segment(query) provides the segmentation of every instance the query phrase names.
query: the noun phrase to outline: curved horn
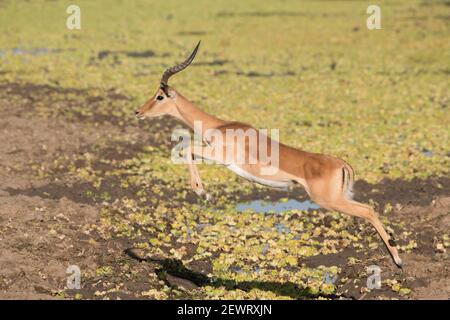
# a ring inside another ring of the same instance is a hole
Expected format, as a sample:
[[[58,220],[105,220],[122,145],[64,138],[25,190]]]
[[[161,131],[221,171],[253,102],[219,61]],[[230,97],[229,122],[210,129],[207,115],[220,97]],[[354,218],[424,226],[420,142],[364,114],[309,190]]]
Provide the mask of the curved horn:
[[[183,62],[170,68],[166,69],[164,73],[163,74],[161,81],[161,87],[167,95],[168,94],[166,90],[168,86],[168,81],[171,76],[183,70],[191,64],[191,63],[194,59],[199,48],[201,42],[200,40],[189,57]]]

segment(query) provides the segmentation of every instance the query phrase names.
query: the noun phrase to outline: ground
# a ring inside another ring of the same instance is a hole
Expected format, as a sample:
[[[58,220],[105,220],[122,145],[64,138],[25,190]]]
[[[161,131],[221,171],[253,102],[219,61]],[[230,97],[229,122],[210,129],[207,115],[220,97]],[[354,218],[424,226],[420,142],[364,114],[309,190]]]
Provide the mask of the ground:
[[[80,31],[65,30],[65,4],[0,1],[0,29],[3,35],[0,46],[0,299],[225,299],[450,299],[449,229],[450,223],[450,164],[448,102],[449,46],[448,1],[383,3],[383,31],[366,31],[365,2],[345,2],[331,6],[311,2],[262,5],[237,2],[232,7],[218,1],[211,7],[200,1],[187,8],[170,1],[152,7],[131,1],[128,10],[112,5],[81,3],[84,23]],[[187,168],[170,162],[172,130],[183,126],[169,118],[141,122],[133,117],[135,109],[154,92],[163,68],[183,58],[200,37],[204,40],[195,65],[172,80],[175,87],[205,110],[224,118],[248,122],[260,128],[279,128],[281,141],[312,151],[332,153],[349,161],[356,170],[355,199],[372,204],[398,243],[405,268],[396,268],[374,230],[364,221],[321,209],[260,213],[236,210],[236,204],[256,200],[282,202],[307,199],[303,190],[276,191],[247,183],[218,166],[200,165],[200,172],[206,188],[214,198],[209,203],[196,196],[187,184]],[[382,288],[367,290],[367,266],[380,266]],[[77,265],[82,273],[80,290],[67,289],[67,267]]]

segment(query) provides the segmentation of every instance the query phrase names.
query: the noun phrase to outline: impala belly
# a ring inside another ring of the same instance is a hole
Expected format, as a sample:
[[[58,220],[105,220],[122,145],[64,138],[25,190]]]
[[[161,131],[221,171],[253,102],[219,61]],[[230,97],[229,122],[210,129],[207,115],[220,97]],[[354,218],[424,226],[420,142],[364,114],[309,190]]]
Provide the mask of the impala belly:
[[[232,171],[239,176],[245,179],[256,183],[274,188],[282,189],[286,189],[293,184],[293,182],[288,180],[289,181],[276,181],[262,178],[254,175],[244,170],[236,164],[232,163],[232,164],[225,165],[228,169]]]

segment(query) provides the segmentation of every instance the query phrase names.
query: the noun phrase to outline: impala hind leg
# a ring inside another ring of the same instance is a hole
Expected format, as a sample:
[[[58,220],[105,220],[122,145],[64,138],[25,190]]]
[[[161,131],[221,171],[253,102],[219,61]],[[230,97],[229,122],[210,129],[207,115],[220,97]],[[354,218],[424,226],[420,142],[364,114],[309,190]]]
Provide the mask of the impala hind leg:
[[[370,206],[352,200],[347,196],[348,192],[351,188],[353,179],[352,169],[346,166],[322,174],[321,178],[311,180],[307,182],[307,190],[312,200],[321,206],[327,209],[334,210],[353,216],[362,218],[371,223],[378,233],[386,246],[395,263],[398,267],[402,267],[402,261],[399,256],[394,239],[388,235],[378,217],[378,214]],[[349,175],[347,176],[345,171],[348,170]]]
[[[395,240],[388,235],[379,219],[377,213],[369,206],[343,197],[338,200],[327,204],[328,207],[334,210],[354,216],[363,218],[371,223],[379,234],[390,253],[396,265],[401,268],[402,266],[402,261],[399,256],[396,246]]]

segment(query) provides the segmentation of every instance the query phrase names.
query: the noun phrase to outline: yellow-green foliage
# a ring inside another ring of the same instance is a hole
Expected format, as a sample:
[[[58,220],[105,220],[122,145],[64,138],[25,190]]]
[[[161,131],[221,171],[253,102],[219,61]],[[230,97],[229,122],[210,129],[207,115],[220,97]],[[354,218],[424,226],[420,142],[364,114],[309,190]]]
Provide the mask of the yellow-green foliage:
[[[0,82],[40,83],[57,87],[85,89],[88,96],[103,96],[111,89],[130,98],[126,100],[106,99],[95,104],[95,109],[78,94],[55,95],[49,108],[47,96],[35,101],[31,112],[41,116],[54,116],[57,109],[69,121],[75,114],[91,117],[94,113],[116,117],[121,125],[137,121],[133,116],[134,110],[156,90],[162,71],[185,57],[200,38],[202,45],[194,65],[171,80],[171,84],[206,111],[222,118],[248,122],[259,128],[278,128],[283,142],[312,151],[333,154],[348,160],[356,170],[358,179],[374,182],[384,177],[408,179],[448,174],[449,163],[449,121],[450,27],[443,2],[397,1],[377,1],[382,10],[382,30],[369,31],[366,27],[368,1],[249,1],[231,0],[209,1],[76,1],[81,9],[81,30],[68,30],[65,26],[69,1],[0,1]],[[351,218],[331,213],[333,220],[327,228],[323,223],[324,212],[296,212],[262,215],[251,212],[237,213],[230,192],[249,193],[251,186],[217,166],[200,165],[200,172],[207,190],[215,196],[215,205],[186,203],[186,169],[169,161],[170,150],[154,144],[124,161],[112,162],[101,154],[96,154],[94,160],[111,165],[111,170],[97,170],[92,165],[92,154],[62,155],[55,165],[67,164],[66,174],[76,180],[89,183],[93,188],[85,192],[86,196],[103,201],[99,225],[94,226],[105,238],[116,237],[139,239],[134,245],[151,253],[183,260],[187,264],[200,260],[210,260],[213,270],[209,277],[244,283],[253,281],[266,282],[266,287],[247,290],[220,285],[200,287],[191,297],[226,298],[286,298],[334,294],[335,286],[323,280],[340,272],[338,266],[310,268],[301,265],[303,259],[311,256],[341,252],[344,248],[378,247],[380,240],[370,237],[362,239]],[[137,190],[133,197],[115,197],[99,189],[108,178],[119,180],[117,188]],[[163,291],[152,289],[141,293],[145,297],[161,299],[173,296],[167,288]],[[43,55],[13,54],[14,47],[24,50],[47,48],[49,52]],[[405,251],[414,250],[416,244],[406,231],[399,239],[408,244],[400,248]],[[144,58],[129,57],[125,52],[154,50],[155,56]],[[116,271],[110,265],[96,269],[96,276],[105,277]],[[98,60],[99,51],[117,51],[118,62],[112,54]],[[185,255],[189,243],[198,246],[194,254]],[[79,158],[84,159],[86,166],[77,169],[73,162]],[[278,232],[274,227],[278,223],[290,232]],[[392,289],[407,294],[407,289],[399,286]],[[358,264],[358,258],[348,257],[352,264]],[[167,191],[175,192],[171,199],[167,198]],[[117,131],[117,142],[124,133]],[[297,219],[288,219],[293,214],[299,214]],[[38,167],[40,176],[47,174]]]

